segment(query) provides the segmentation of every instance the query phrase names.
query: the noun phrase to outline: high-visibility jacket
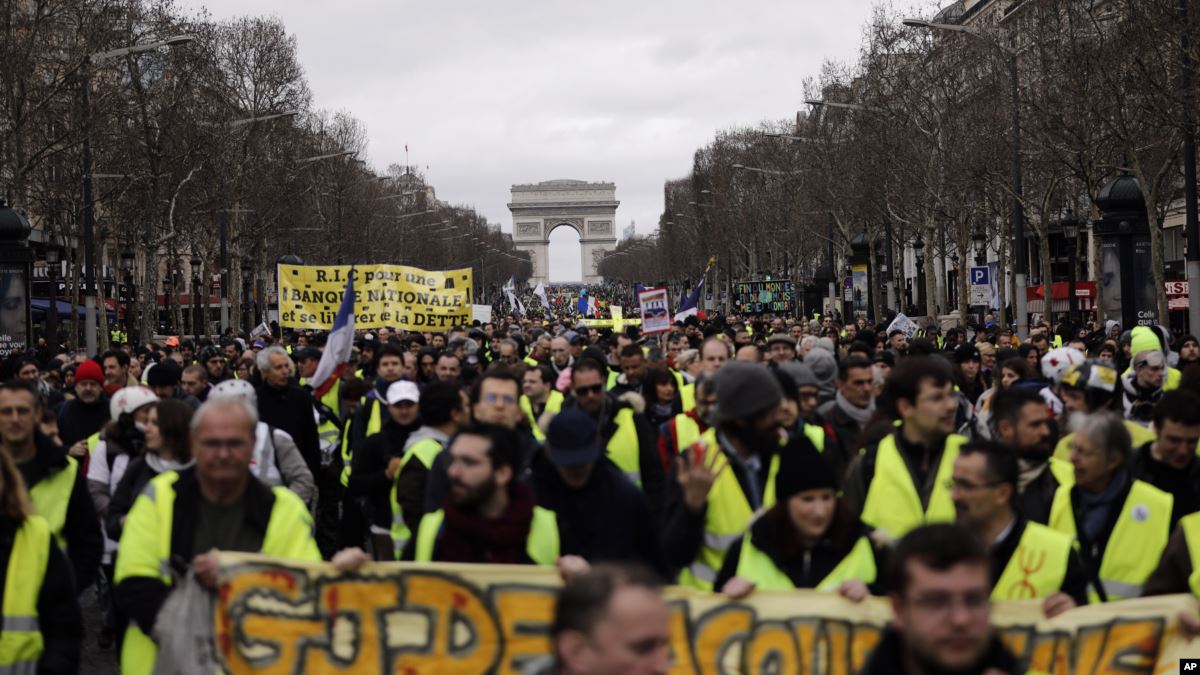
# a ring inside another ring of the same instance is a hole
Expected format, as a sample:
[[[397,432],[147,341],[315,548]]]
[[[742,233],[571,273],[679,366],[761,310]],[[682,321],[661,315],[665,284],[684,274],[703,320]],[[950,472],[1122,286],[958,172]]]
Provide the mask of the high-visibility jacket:
[[[791,590],[796,587],[791,580],[768,555],[752,544],[749,529],[742,540],[736,575],[754,583],[757,590]],[[878,571],[874,552],[869,538],[861,536],[847,555],[839,563],[814,589],[820,591],[836,591],[844,581],[858,580],[866,584],[874,583],[878,575]]]
[[[680,453],[700,439],[702,433],[698,422],[690,416],[686,414],[678,414],[674,416],[676,435],[676,445],[675,450]]]
[[[677,391],[679,392],[682,412],[687,413],[694,409],[695,405],[695,387],[694,383],[686,383],[681,373],[672,369],[668,370],[675,379]]]
[[[1200,597],[1200,512],[1187,515],[1179,520],[1179,526],[1183,532],[1193,570],[1188,580],[1190,589],[1194,595]]]
[[[0,673],[35,673],[44,644],[39,622],[37,603],[47,570],[52,530],[41,516],[31,515],[26,518],[15,534],[8,560],[3,599],[3,623],[0,632]]]
[[[641,486],[640,455],[640,445],[633,410],[627,407],[619,410],[613,420],[617,428],[606,445],[606,456],[636,485]]]
[[[86,438],[86,446],[89,457],[92,452],[101,439],[101,432],[99,430]]]
[[[172,585],[171,546],[175,498],[175,484],[179,477],[178,473],[169,470],[153,478],[143,493],[137,498],[126,519],[116,564],[114,584],[119,584],[126,579],[138,577],[157,579],[168,585]],[[312,536],[313,521],[305,504],[291,491],[282,487],[273,487],[274,501],[260,553],[276,557],[318,562],[322,557]],[[157,645],[132,622],[126,631],[120,657],[122,674],[150,674],[153,670],[157,654]]]
[[[351,442],[351,431],[353,424],[345,424],[342,431],[341,454],[343,466],[340,478],[343,487],[347,486],[351,473],[353,450]],[[364,439],[380,432],[383,422],[382,414],[383,402],[377,399],[364,397],[363,405],[369,406],[368,419]]]
[[[527,365],[535,368],[540,365],[538,361],[531,356],[528,355],[523,358],[523,362]]]
[[[45,476],[31,487],[29,491],[35,512],[45,519],[61,548],[67,552],[69,542],[64,538],[63,530],[67,516],[70,499],[78,473],[79,465],[75,457],[67,456],[67,467]]]
[[[535,564],[543,566],[554,566],[560,556],[560,535],[555,512],[535,505],[526,544],[526,553]],[[442,509],[424,515],[418,527],[415,551],[415,562],[432,562],[437,539],[444,523],[445,515]]]
[[[341,440],[342,430],[340,424],[340,378],[335,380],[333,384],[327,392],[319,398],[319,404],[329,411],[330,417],[317,410],[318,434],[322,457],[332,457],[332,453],[338,451]]]
[[[606,384],[606,390],[611,390],[616,387],[618,383],[618,379],[621,373],[609,369]]]
[[[1050,511],[1046,525],[1052,529],[1059,529],[1058,524],[1068,518],[1072,518],[1072,506],[1070,494],[1075,482],[1073,464],[1052,457],[1048,467],[1058,484],[1052,499]]]
[[[390,529],[394,552],[394,559],[399,560],[405,548],[411,539],[411,531],[406,525],[398,498],[396,482],[393,480],[389,494],[389,499],[391,507],[392,521]],[[444,449],[444,445],[437,439],[431,437],[420,439],[404,451],[397,476],[411,460],[419,461],[426,469],[430,470],[438,454]]]
[[[714,472],[719,472],[706,498],[706,505],[703,543],[695,561],[681,572],[678,581],[680,585],[712,592],[714,582],[730,546],[747,531],[754,511],[733,470],[727,466],[729,461],[719,443],[716,428],[711,428],[702,435],[700,440],[704,445],[704,464]],[[771,459],[761,505],[763,509],[775,504],[774,480],[780,466],[777,452]]]
[[[519,400],[520,407],[529,421],[531,426],[532,432],[536,440],[544,443],[545,439],[545,433],[539,428],[538,419],[534,416],[530,399],[526,396],[522,395]],[[555,416],[561,409],[564,399],[564,395],[560,392],[552,389],[548,396],[543,412],[549,412]]]
[[[1024,530],[1016,548],[993,588],[991,598],[996,601],[1034,599],[1044,598],[1061,590],[1066,574],[1072,547],[1071,537],[1035,522],[1027,522]]]
[[[933,489],[926,507],[922,507],[919,491],[898,448],[896,438],[897,430],[880,441],[877,447],[874,473],[867,489],[861,518],[864,523],[874,528],[884,530],[890,537],[898,539],[912,529],[925,524],[954,521],[956,514],[948,485],[960,448],[968,439],[953,433],[946,438]]]
[[[1157,566],[1169,539],[1173,501],[1172,495],[1140,480],[1133,480],[1112,531],[1109,535],[1097,573],[1098,580],[1104,590],[1107,601],[1138,597],[1146,580]],[[1076,546],[1080,546],[1073,509],[1068,516],[1053,524],[1055,529],[1072,537]],[[1091,602],[1101,602],[1100,594],[1090,587],[1089,598]],[[1084,559],[1094,561],[1098,550]]]

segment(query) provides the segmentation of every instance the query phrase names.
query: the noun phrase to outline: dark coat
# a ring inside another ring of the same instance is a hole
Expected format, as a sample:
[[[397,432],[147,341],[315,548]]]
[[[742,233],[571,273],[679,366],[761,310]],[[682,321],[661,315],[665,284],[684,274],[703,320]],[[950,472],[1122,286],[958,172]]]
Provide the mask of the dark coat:
[[[296,384],[290,382],[286,388],[278,388],[265,384],[257,387],[258,408],[261,421],[277,429],[287,432],[293,439],[313,476],[320,475],[320,448],[317,427],[313,412],[313,400],[310,393]]]
[[[103,395],[94,403],[89,405],[77,398],[65,402],[60,409],[58,415],[59,437],[67,448],[75,443],[101,430],[110,419],[109,399]]]
[[[410,434],[421,426],[419,422],[405,427],[397,423],[383,410],[383,415],[388,415],[379,433],[365,438],[362,447],[353,454],[351,474],[347,488],[347,496],[365,498],[367,503],[367,515],[373,525],[386,528],[391,524],[391,509],[389,499],[391,484],[386,474],[386,469],[391,457],[402,457],[405,444]]]
[[[863,669],[859,671],[859,675],[906,675],[907,671],[904,667],[904,648],[901,635],[890,626],[884,632],[880,641],[869,657]],[[993,636],[989,647],[978,667],[968,672],[981,675],[990,669],[1009,675],[1017,675],[1026,671],[997,637]]]

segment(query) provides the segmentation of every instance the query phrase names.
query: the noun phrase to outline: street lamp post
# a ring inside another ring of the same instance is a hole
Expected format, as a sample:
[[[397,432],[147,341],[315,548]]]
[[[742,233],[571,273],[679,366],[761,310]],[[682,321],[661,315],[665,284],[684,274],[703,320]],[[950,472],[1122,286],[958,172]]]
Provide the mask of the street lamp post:
[[[45,253],[49,283],[49,301],[47,325],[47,340],[52,351],[57,351],[59,343],[58,334],[57,289],[57,280],[61,262],[61,252],[55,240],[51,239],[47,244]]]
[[[1024,340],[1029,333],[1026,290],[1028,270],[1028,263],[1024,230],[1023,183],[1021,160],[1020,97],[1020,87],[1017,51],[1012,43],[1007,46],[996,44],[1006,54],[1010,88],[1011,111],[1010,142],[1011,179],[1013,186],[1012,211],[1014,267],[1014,305],[1017,332],[1020,339]],[[976,27],[931,22],[926,20],[909,18],[902,21],[903,25],[910,27],[964,33],[982,38],[986,35]],[[1015,40],[1015,33],[1009,40]]]
[[[925,290],[924,267],[924,251],[925,245],[922,238],[918,235],[918,237],[912,246],[914,252],[916,268],[916,277],[917,291],[915,295],[917,300],[916,304],[918,309],[918,315],[924,315],[928,313],[925,310]]]
[[[120,264],[123,275],[123,281],[126,289],[125,316],[125,341],[130,341],[133,334],[133,329],[136,303],[132,275],[135,258],[135,254],[131,246],[127,244],[120,253]]]
[[[83,279],[85,306],[85,342],[87,353],[94,356],[97,352],[97,297],[95,285],[94,254],[94,228],[93,155],[91,142],[92,128],[92,115],[90,103],[90,75],[92,66],[109,60],[165,47],[187,44],[196,38],[190,35],[179,35],[155,42],[139,44],[109,51],[90,54],[85,57],[80,67],[80,109],[82,124],[82,173],[84,270]]]
[[[201,338],[201,332],[204,322],[204,311],[201,305],[201,282],[200,273],[202,261],[198,255],[194,254],[189,261],[192,274],[193,306],[193,314],[192,323],[194,339],[198,342]]]

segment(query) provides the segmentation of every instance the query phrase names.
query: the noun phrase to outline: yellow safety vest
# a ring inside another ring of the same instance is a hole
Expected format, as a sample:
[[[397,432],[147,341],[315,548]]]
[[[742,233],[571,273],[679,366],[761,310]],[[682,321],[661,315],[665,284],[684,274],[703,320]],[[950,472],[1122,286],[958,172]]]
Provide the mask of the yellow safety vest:
[[[802,431],[818,452],[824,453],[825,433],[824,428],[813,424],[802,422],[803,426]]]
[[[38,596],[45,580],[52,532],[46,521],[39,516],[32,515],[25,518],[14,538],[6,572],[3,603],[3,623],[0,632],[0,673],[36,673],[39,658],[44,648],[37,607]]]
[[[621,373],[615,372],[610,369],[608,372],[608,375],[606,385],[606,390],[612,390],[618,384],[617,380]]]
[[[746,532],[754,512],[733,471],[728,466],[728,458],[718,442],[716,428],[710,428],[701,437],[705,451],[704,463],[711,471],[720,472],[707,495],[703,543],[696,559],[679,574],[679,585],[711,592],[718,572],[723,564],[725,555],[731,545]],[[778,471],[779,463],[777,454],[772,457],[762,501],[762,508],[769,508],[775,504],[775,476]]]
[[[554,566],[560,555],[560,539],[556,514],[552,511],[535,505],[526,544],[526,553],[535,564],[543,566]],[[415,562],[432,562],[436,541],[444,522],[444,511],[440,509],[424,516],[419,524],[416,543]]]
[[[1180,370],[1173,367],[1167,366],[1162,387],[1164,392],[1178,389],[1181,382],[1182,374]],[[1132,367],[1128,367],[1121,375],[1123,377],[1132,372]]]
[[[668,370],[675,379],[677,391],[679,392],[681,401],[682,412],[687,413],[694,409],[695,405],[695,387],[694,383],[685,383],[682,374],[674,370]]]
[[[533,414],[531,401],[527,396],[522,395],[519,400],[519,405],[530,423],[533,435],[538,442],[545,443],[545,433],[539,428],[538,420]],[[565,396],[560,392],[556,390],[551,390],[547,399],[543,412],[549,412],[553,415],[557,415],[561,408]]]
[[[618,411],[614,419],[617,429],[607,443],[606,450],[607,457],[637,486],[641,487],[640,456],[640,450],[633,410],[629,408],[624,408]]]
[[[1193,594],[1200,597],[1200,512],[1190,514],[1180,519],[1179,526],[1183,532],[1193,570],[1189,578],[1189,586]]]
[[[170,470],[152,478],[145,491],[136,500],[127,517],[120,544],[121,553],[117,558],[113,584],[118,585],[126,579],[138,577],[157,579],[170,586],[173,582],[170,562],[173,516],[175,496],[174,484],[180,475]],[[321,561],[322,557],[312,536],[313,521],[305,504],[291,490],[276,486],[272,491],[275,498],[260,553],[276,557],[315,562]],[[157,645],[132,622],[126,632],[120,655],[122,675],[149,674],[153,671],[157,655]]]
[[[75,457],[67,456],[67,467],[55,473],[45,476],[29,489],[29,493],[36,513],[46,520],[59,545],[65,552],[68,548],[69,542],[65,539],[63,533],[68,507],[78,472],[79,464]]]
[[[753,546],[749,529],[742,540],[736,575],[754,583],[757,590],[792,590],[796,588],[791,580],[775,563],[767,554]],[[815,590],[831,592],[836,591],[845,581],[858,580],[866,584],[872,583],[877,579],[878,572],[872,545],[868,537],[860,537],[852,549],[824,579],[816,585]]]
[[[676,436],[676,451],[681,453],[701,438],[701,434],[699,423],[687,414],[677,414],[674,418],[675,422]]]
[[[87,437],[86,442],[86,446],[89,457],[91,454],[95,447],[100,441],[101,432],[97,431],[97,432]]]
[[[537,367],[540,365],[537,360],[528,355],[522,359],[524,363],[531,367]]]
[[[946,438],[940,464],[937,469],[933,490],[926,508],[922,507],[920,496],[896,443],[897,430],[883,439],[878,445],[874,475],[868,487],[861,520],[869,526],[883,530],[891,537],[897,539],[920,525],[943,522],[954,522],[956,514],[947,484],[951,479],[954,462],[962,445],[968,440],[954,433]]]
[[[1134,480],[1107,542],[1098,573],[1099,582],[1104,587],[1108,602],[1140,596],[1144,583],[1157,566],[1170,536],[1170,521],[1173,505],[1173,496],[1143,481]],[[1056,525],[1055,529],[1072,537],[1079,546],[1073,511]],[[1100,596],[1089,587],[1090,602],[1100,602]]]
[[[390,532],[393,543],[394,559],[398,561],[411,538],[411,532],[405,523],[401,507],[399,503],[396,482],[393,480],[389,494],[392,517]],[[425,438],[418,441],[408,448],[403,454],[397,476],[411,459],[415,458],[428,470],[432,468],[433,463],[437,456],[444,448],[443,444],[434,438]]]
[[[1065,578],[1072,546],[1071,537],[1045,526],[1034,522],[1027,522],[1017,547],[1005,567],[992,591],[991,597],[994,601],[1040,599],[1059,591]]]
[[[343,467],[340,477],[341,482],[344,487],[348,486],[351,471],[353,452],[350,441],[352,422],[344,426],[342,433],[341,454],[343,462]],[[364,438],[377,434],[382,429],[382,402],[377,399],[368,399],[364,398],[364,404],[370,406],[366,431]]]
[[[1074,483],[1074,468],[1071,463],[1052,457],[1049,461],[1049,468],[1059,485],[1053,497],[1050,511],[1046,525],[1052,529],[1059,530],[1059,525],[1069,518],[1073,520],[1072,507],[1070,493]]]

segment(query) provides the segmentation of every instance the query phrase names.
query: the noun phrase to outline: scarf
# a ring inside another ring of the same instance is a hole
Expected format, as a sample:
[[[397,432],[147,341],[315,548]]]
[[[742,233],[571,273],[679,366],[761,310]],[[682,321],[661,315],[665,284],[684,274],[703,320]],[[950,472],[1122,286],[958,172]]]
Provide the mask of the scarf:
[[[856,422],[860,429],[864,427],[875,411],[875,402],[873,398],[867,408],[860,408],[852,404],[838,391],[836,394],[836,405],[849,417]]]
[[[449,500],[445,507],[445,524],[438,540],[438,560],[445,562],[511,564],[523,564],[529,561],[525,548],[531,525],[534,500],[532,490],[524,484],[512,483],[509,489],[509,504],[504,513],[497,519],[485,519],[476,511],[466,511]]]

